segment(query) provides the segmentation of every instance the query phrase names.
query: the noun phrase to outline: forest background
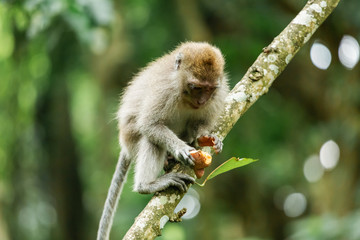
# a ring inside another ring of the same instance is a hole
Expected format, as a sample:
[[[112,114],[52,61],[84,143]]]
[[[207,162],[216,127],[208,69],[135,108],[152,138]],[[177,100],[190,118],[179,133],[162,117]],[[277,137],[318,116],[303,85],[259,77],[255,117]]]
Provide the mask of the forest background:
[[[286,26],[304,6],[305,0],[258,0],[197,1],[185,0],[170,1],[140,0],[125,1],[95,0],[26,0],[26,1],[0,1],[0,239],[44,240],[51,239],[94,239],[102,209],[119,152],[115,115],[122,90],[138,69],[187,40],[211,42],[221,49],[227,61],[226,69],[233,87],[260,53]],[[211,169],[233,156],[260,159],[256,163],[220,176],[208,182],[204,189],[194,185],[182,202],[189,210],[182,223],[165,225],[162,239],[360,239],[360,91],[359,45],[360,33],[360,4],[358,0],[342,0],[332,14],[294,58],[265,96],[261,97],[237,123],[225,140],[223,152],[215,158]],[[132,192],[132,172],[123,193],[115,219],[111,237],[116,240],[123,236],[151,196]]]

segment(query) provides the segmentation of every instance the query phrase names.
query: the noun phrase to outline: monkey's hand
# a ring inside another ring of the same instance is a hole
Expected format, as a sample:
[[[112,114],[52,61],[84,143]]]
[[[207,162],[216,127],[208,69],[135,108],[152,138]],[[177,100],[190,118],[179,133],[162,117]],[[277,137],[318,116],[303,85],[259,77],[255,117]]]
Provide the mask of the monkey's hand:
[[[190,152],[193,150],[195,150],[196,149],[187,145],[184,148],[175,150],[174,157],[178,160],[192,167],[193,166],[195,165],[194,161],[196,160],[191,156]]]
[[[197,145],[201,147],[209,146],[214,148],[215,153],[219,153],[222,151],[223,145],[222,141],[215,135],[211,134],[207,135],[200,136],[197,140]]]

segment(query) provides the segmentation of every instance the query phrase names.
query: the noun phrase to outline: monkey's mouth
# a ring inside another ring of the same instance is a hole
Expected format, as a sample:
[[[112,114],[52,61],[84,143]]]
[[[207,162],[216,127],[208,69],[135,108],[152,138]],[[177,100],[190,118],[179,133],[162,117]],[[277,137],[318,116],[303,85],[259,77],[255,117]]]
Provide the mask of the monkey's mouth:
[[[199,104],[191,102],[189,102],[189,104],[193,109],[197,109],[201,108],[204,104]]]
[[[191,100],[186,99],[184,102],[193,109],[198,109],[205,105],[206,104],[203,104],[191,101]]]

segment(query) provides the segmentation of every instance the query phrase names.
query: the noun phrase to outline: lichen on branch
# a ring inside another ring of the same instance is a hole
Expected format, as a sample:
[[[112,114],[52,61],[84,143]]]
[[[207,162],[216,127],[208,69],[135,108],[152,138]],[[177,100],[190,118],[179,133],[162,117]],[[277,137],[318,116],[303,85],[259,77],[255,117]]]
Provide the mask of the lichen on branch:
[[[248,70],[244,76],[231,91],[226,99],[226,105],[224,114],[222,115],[215,128],[214,133],[222,139],[224,139],[235,123],[257,99],[268,91],[272,83],[281,73],[299,50],[310,38],[313,34],[334,9],[340,0],[309,0],[305,6],[286,28],[267,46]]]

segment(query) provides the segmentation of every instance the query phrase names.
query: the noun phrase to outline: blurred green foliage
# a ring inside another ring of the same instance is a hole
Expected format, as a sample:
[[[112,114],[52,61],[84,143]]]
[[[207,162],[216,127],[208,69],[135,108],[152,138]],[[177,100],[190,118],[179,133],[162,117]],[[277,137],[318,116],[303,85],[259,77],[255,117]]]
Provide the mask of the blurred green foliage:
[[[126,83],[142,67],[185,40],[210,41],[222,49],[227,61],[227,71],[233,87],[264,48],[286,26],[306,2],[297,0],[257,1],[245,0],[151,1],[139,0],[126,1],[94,0],[24,0],[26,1],[0,1],[0,239],[94,239],[103,205],[119,152],[115,115],[118,104],[118,97]],[[298,54],[274,84],[267,95],[262,97],[240,120],[225,140],[223,153],[216,157],[212,169],[233,156],[257,158],[261,161],[220,176],[207,184],[205,188],[193,187],[200,195],[201,210],[195,218],[176,224],[167,224],[160,239],[359,239],[359,214],[360,196],[359,192],[360,146],[360,73],[358,64],[351,71],[340,64],[337,53],[341,38],[346,34],[360,40],[359,0],[343,1],[310,41]],[[151,196],[131,192],[132,179],[131,172],[120,201],[111,236],[114,240],[122,237]],[[303,167],[307,158],[318,153],[323,143],[332,138],[340,147],[340,160],[335,169],[328,171],[314,184],[304,178]],[[328,47],[333,57],[330,67],[326,71],[318,69],[312,64],[309,55],[311,45],[316,39]],[[295,192],[302,193],[306,198],[306,209],[298,218],[287,217],[283,207],[286,196]]]

